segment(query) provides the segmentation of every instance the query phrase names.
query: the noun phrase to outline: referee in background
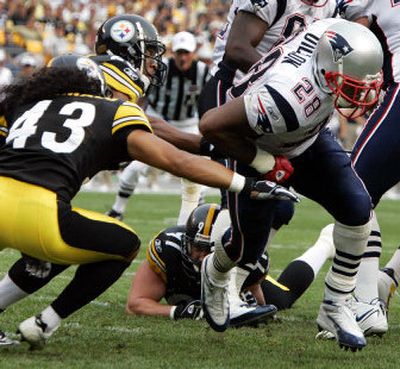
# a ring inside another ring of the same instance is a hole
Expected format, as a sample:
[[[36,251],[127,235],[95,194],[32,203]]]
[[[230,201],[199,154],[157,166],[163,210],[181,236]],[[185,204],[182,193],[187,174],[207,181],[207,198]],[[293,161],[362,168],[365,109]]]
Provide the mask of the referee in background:
[[[198,126],[199,121],[198,110],[198,100],[201,90],[209,77],[207,64],[197,59],[196,54],[197,44],[195,36],[189,32],[183,31],[174,35],[171,42],[172,56],[164,61],[168,68],[164,84],[159,87],[152,87],[151,91],[147,97],[148,106],[146,110],[146,115],[161,118],[182,131],[190,133],[199,133]],[[142,163],[135,161],[126,167],[120,177],[119,190],[114,204],[108,215],[121,219],[125,211],[128,201],[136,186],[141,175],[147,175],[149,167]],[[201,186],[182,178],[182,202],[177,224],[180,225],[186,224],[189,215],[198,205],[201,195]]]

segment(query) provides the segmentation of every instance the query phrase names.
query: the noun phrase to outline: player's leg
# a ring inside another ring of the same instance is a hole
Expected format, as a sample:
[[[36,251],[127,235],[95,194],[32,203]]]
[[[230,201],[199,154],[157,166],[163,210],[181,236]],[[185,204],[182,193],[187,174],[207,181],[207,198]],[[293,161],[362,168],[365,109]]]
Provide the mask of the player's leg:
[[[135,190],[139,180],[140,176],[145,175],[149,169],[149,165],[136,161],[132,161],[122,172],[119,179],[119,188],[116,196],[115,201],[111,208],[106,214],[117,219],[122,220],[128,203],[131,196]]]
[[[357,173],[363,181],[371,196],[374,207],[377,206],[383,194],[400,181],[400,172],[386,164],[398,162],[400,155],[400,135],[398,129],[398,122],[400,118],[400,87],[396,85],[388,89],[382,102],[372,113],[354,147],[352,154],[352,160]],[[379,225],[376,219],[372,225],[371,235],[360,268],[356,291],[356,297],[364,302],[370,302],[378,297],[377,281],[382,244]]]
[[[140,246],[140,242],[136,234],[125,224],[101,214],[81,209],[71,209],[69,204],[58,201],[58,222],[59,226],[49,238],[44,240],[44,246],[52,259],[56,258],[68,264],[83,264],[78,267],[74,277],[70,283],[52,303],[37,315],[29,318],[19,325],[19,330],[23,338],[34,347],[41,347],[60,325],[61,321],[97,297],[109,288],[122,274],[136,255]]]
[[[357,324],[352,312],[346,305],[346,300],[348,300],[355,287],[358,270],[362,255],[365,249],[370,229],[370,216],[372,207],[370,198],[362,182],[355,174],[349,159],[334,139],[329,131],[322,131],[314,144],[300,156],[292,160],[295,172],[292,178],[294,189],[322,205],[336,220],[333,232],[333,238],[336,251],[332,266],[326,277],[324,299],[317,320],[319,326],[334,333],[340,345],[356,349],[364,347],[366,343],[363,333]]]
[[[299,299],[312,283],[322,267],[327,260],[333,258],[335,251],[332,237],[333,223],[322,229],[318,238],[314,245],[307,250],[300,256],[289,263],[276,280],[269,276],[261,283],[261,286],[266,303],[275,305],[279,310],[288,309]]]

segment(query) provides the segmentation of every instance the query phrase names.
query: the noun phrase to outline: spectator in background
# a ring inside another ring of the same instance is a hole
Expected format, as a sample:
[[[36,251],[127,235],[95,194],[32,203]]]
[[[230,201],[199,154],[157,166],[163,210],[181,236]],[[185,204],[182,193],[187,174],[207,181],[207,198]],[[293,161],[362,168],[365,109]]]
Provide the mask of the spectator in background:
[[[13,78],[13,76],[11,70],[5,66],[6,60],[6,52],[2,49],[0,49],[0,90],[5,86],[10,84]],[[0,99],[1,101],[1,96]]]
[[[18,64],[20,68],[18,74],[18,78],[25,78],[30,76],[38,67],[42,66],[40,61],[39,61],[37,57],[30,53],[23,53],[17,58]]]

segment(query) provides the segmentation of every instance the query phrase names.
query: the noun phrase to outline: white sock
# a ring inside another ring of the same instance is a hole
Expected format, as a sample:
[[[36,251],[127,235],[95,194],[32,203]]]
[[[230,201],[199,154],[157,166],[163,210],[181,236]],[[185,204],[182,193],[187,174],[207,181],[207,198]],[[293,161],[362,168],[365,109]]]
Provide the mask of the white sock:
[[[185,225],[189,216],[193,210],[197,207],[200,199],[201,191],[201,185],[192,182],[188,180],[181,178],[182,191],[181,200],[181,205],[180,212],[178,218],[177,225]]]
[[[394,253],[392,257],[386,265],[386,266],[384,267],[393,269],[395,278],[397,282],[400,282],[400,248],[398,248]]]
[[[381,237],[380,228],[376,218],[375,211],[371,220],[371,233],[368,239],[367,246],[365,250],[363,258],[362,258],[358,273],[355,291],[355,295],[357,299],[365,302],[369,302],[378,297],[378,286],[377,281],[379,269],[379,258],[381,254]]]
[[[0,282],[0,310],[5,310],[9,306],[29,295],[18,287],[11,279],[7,273]]]
[[[118,195],[117,194],[115,201],[115,202],[112,207],[113,210],[121,214],[124,214],[125,211],[130,198],[131,197],[122,197]]]
[[[371,229],[371,221],[361,226],[349,226],[336,222],[333,231],[333,236],[336,252],[332,265],[325,279],[325,299],[340,302],[346,300],[354,290],[356,283],[359,264],[366,247],[367,242]]]
[[[307,250],[299,257],[294,260],[302,261],[308,264],[313,270],[315,276],[316,276],[328,258],[333,258],[335,251],[333,240],[333,230],[334,224],[329,224],[321,230],[319,237],[313,246],[312,246]]]
[[[42,311],[41,316],[42,321],[46,324],[47,324],[47,329],[50,331],[57,329],[60,326],[62,318],[58,315],[52,307],[53,306],[49,306],[44,310]]]
[[[213,253],[210,258],[209,262],[207,264],[207,274],[212,284],[219,287],[226,286],[229,281],[230,277],[230,269],[226,271],[222,271],[218,270],[215,266],[215,262],[218,266],[218,261],[215,253]]]

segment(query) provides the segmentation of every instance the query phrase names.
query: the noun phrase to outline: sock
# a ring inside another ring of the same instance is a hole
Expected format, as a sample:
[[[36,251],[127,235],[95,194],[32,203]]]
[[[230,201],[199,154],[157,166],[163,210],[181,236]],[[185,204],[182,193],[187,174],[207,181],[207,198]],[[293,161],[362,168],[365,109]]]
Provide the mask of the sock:
[[[333,240],[333,230],[334,226],[333,224],[329,224],[321,230],[319,237],[315,244],[307,250],[299,257],[294,260],[302,261],[307,264],[312,268],[314,275],[314,279],[328,258],[333,258],[335,251]]]
[[[120,192],[119,192],[116,197],[115,201],[112,207],[112,209],[118,213],[123,214],[124,214],[125,211],[128,203],[129,201],[130,195],[128,196],[125,195]]]
[[[335,256],[333,260],[333,264],[328,273],[325,279],[325,294],[324,299],[339,302],[344,302],[354,290],[358,271],[362,256],[366,247],[371,228],[371,223],[370,221],[365,224],[360,226],[349,226],[336,222],[333,231],[333,238],[336,250]]]
[[[377,281],[379,269],[379,260],[382,248],[381,243],[381,237],[380,228],[374,211],[371,221],[371,231],[363,257],[360,266],[357,278],[357,282],[355,290],[355,295],[358,300],[366,302],[369,302],[378,297],[378,288]]]
[[[146,175],[149,168],[149,166],[141,162],[133,161],[123,171],[120,176],[119,181],[119,188],[118,193],[116,197],[114,205],[112,207],[113,210],[121,214],[125,212],[130,197],[134,192],[139,180],[140,175]]]
[[[386,265],[386,266],[384,267],[393,269],[394,273],[394,276],[397,282],[399,282],[400,280],[400,246],[394,253],[392,257]]]
[[[181,206],[178,218],[177,225],[185,225],[189,216],[194,209],[198,206],[200,198],[201,192],[201,186],[195,183],[188,180],[182,178],[181,181],[182,189],[181,202]]]
[[[211,282],[214,286],[221,287],[226,286],[229,281],[230,277],[230,269],[221,271],[219,267],[218,260],[216,259],[216,255],[217,254],[213,253],[210,258],[210,260],[207,264],[207,275]]]
[[[42,311],[41,315],[41,319],[47,326],[46,330],[50,331],[54,331],[55,330],[60,326],[62,318],[56,313],[52,306],[48,306],[45,310]]]
[[[57,314],[64,319],[90,302],[107,290],[113,284],[117,281],[124,271],[130,264],[124,261],[112,260],[80,265],[77,269],[74,278],[66,287],[51,305]]]
[[[22,299],[29,294],[25,292],[14,283],[9,276],[8,272],[0,282],[0,309],[5,310],[9,306]]]

